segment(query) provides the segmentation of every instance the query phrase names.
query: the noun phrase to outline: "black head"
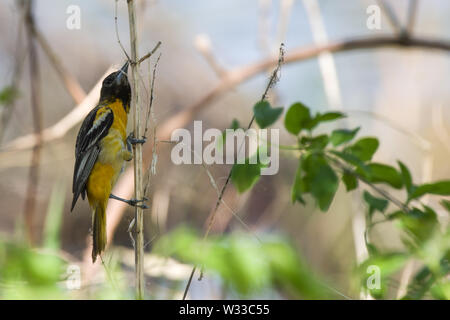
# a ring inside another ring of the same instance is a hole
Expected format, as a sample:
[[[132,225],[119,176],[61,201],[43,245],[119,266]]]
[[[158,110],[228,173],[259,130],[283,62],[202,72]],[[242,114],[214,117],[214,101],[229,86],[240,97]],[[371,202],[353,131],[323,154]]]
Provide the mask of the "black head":
[[[128,66],[129,62],[126,62],[123,67],[119,70],[108,75],[103,81],[101,91],[100,101],[113,101],[119,98],[122,102],[127,113],[130,107],[131,93],[131,88],[128,79],[127,74]]]

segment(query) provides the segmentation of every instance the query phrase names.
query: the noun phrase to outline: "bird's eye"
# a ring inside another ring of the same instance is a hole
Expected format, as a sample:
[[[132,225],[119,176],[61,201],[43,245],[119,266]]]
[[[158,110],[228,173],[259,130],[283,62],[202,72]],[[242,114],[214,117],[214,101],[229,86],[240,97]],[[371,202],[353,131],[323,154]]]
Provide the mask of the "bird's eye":
[[[103,83],[103,85],[107,86],[111,86],[112,82],[113,84],[113,79],[111,78],[106,78]]]

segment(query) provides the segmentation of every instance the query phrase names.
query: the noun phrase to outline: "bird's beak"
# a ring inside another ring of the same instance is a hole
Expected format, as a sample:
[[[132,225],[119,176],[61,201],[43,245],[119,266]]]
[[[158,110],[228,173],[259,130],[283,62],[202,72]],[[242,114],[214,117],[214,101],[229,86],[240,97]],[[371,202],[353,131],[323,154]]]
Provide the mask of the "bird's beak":
[[[120,71],[118,75],[117,76],[115,81],[119,84],[125,79],[127,78],[127,73],[129,64],[128,60],[122,67],[119,71]]]

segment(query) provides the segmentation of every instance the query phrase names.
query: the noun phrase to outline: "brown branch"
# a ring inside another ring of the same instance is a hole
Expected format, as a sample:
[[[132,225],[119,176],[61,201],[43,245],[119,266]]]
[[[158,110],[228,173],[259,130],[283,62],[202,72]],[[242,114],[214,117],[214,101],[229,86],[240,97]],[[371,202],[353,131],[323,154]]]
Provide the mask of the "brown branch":
[[[401,24],[398,19],[396,14],[390,5],[384,0],[378,0],[379,5],[381,6],[391,24],[394,29],[396,33],[400,34],[403,30]]]
[[[80,104],[86,97],[86,93],[79,83],[77,79],[64,67],[64,65],[57,55],[54,52],[42,33],[34,25],[32,30],[33,34],[51,63],[62,80],[68,92],[75,102],[75,103]]]
[[[33,30],[34,22],[32,11],[33,2],[31,0],[22,4],[25,11],[25,24],[26,28],[29,53],[30,76],[31,92],[31,105],[35,135],[37,136],[37,143],[33,149],[29,175],[29,179],[27,188],[24,212],[27,230],[28,239],[31,245],[34,242],[33,221],[36,209],[36,197],[39,179],[39,164],[41,152],[41,139],[40,139],[42,128],[42,114],[41,99],[38,58],[32,30]]]
[[[412,34],[414,26],[416,19],[418,3],[418,0],[409,0],[408,12],[407,17],[408,17],[406,27],[405,29],[408,34]]]
[[[293,63],[307,60],[315,57],[324,52],[342,52],[363,49],[368,49],[392,47],[403,48],[417,48],[450,51],[450,41],[411,37],[411,38],[384,36],[379,37],[359,38],[333,42],[322,46],[300,47],[292,50],[285,55],[285,64]],[[225,76],[210,90],[195,102],[176,114],[160,126],[159,135],[165,138],[161,140],[167,140],[173,130],[182,127],[191,120],[194,115],[223,94],[240,84],[276,65],[279,57],[271,57],[227,72]],[[9,149],[20,150],[32,148],[36,143],[35,138],[28,136],[27,138],[21,137],[15,139],[6,145],[3,149]],[[66,124],[59,126],[59,123],[53,125],[59,127],[64,133],[68,131],[85,117],[84,113],[82,118],[78,118],[78,122]],[[44,138],[44,142],[50,141],[63,136],[64,134],[53,137]]]
[[[55,124],[42,130],[40,137],[42,143],[52,141],[61,138],[71,129],[84,119],[84,118],[98,101],[101,85],[104,78],[114,70],[111,66],[102,76],[91,90],[83,101],[75,107],[65,116]],[[28,134],[17,138],[9,142],[4,146],[3,150],[26,150],[35,147],[37,144],[38,138],[36,134]]]
[[[138,59],[138,43],[136,25],[136,19],[135,4],[133,0],[127,0],[128,8],[130,33],[131,55],[132,62],[131,65],[131,72],[132,100],[132,108],[134,112],[133,126],[134,130],[134,137],[142,138],[141,121],[141,108],[139,100],[139,95],[138,72],[139,62],[135,63]],[[135,231],[136,235],[135,256],[136,298],[140,300],[144,298],[145,290],[144,265],[144,223],[143,218],[144,212],[142,207],[135,206]],[[143,199],[143,171],[142,148],[142,144],[138,143],[133,145],[134,161],[134,179],[135,199]]]

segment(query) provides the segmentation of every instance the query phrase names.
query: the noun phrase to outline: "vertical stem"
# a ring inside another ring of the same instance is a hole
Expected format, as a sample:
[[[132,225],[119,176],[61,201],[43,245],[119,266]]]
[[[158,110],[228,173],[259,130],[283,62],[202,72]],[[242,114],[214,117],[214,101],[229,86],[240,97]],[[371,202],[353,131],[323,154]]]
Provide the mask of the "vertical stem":
[[[129,17],[130,38],[131,48],[131,71],[132,100],[132,108],[134,111],[134,120],[133,125],[134,131],[134,135],[137,139],[142,137],[140,117],[141,111],[139,101],[138,69],[138,43],[136,25],[136,21],[135,4],[133,0],[127,0]],[[136,283],[136,299],[143,299],[144,295],[144,275],[143,271],[144,253],[143,215],[143,209],[137,206],[135,208],[135,226],[136,234],[135,249]],[[139,143],[134,145],[134,167],[135,189],[135,199],[143,199],[143,173],[142,150],[142,144]]]
[[[30,78],[31,90],[31,106],[33,119],[34,131],[37,137],[38,142],[33,148],[26,196],[24,212],[27,231],[28,241],[32,244],[34,239],[33,226],[33,219],[36,208],[36,198],[39,176],[39,165],[41,150],[42,113],[40,101],[39,74],[38,60],[36,48],[33,35],[34,23],[32,12],[33,1],[22,2],[25,13],[25,21],[29,51]]]

